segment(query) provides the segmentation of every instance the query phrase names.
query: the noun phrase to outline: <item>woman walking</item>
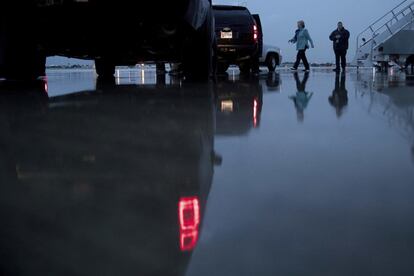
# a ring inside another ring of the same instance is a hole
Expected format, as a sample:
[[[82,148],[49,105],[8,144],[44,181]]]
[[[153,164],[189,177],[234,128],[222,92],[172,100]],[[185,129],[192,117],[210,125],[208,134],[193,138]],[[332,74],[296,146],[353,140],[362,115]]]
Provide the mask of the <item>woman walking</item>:
[[[310,71],[310,67],[306,56],[306,50],[309,49],[309,42],[312,48],[314,48],[314,44],[312,39],[309,34],[308,30],[305,27],[305,22],[301,20],[301,21],[298,22],[298,28],[295,33],[295,36],[288,42],[291,43],[296,44],[297,52],[298,50],[296,61],[294,65],[291,69],[293,71],[297,71],[300,63],[302,60],[305,68],[304,72],[308,72]]]

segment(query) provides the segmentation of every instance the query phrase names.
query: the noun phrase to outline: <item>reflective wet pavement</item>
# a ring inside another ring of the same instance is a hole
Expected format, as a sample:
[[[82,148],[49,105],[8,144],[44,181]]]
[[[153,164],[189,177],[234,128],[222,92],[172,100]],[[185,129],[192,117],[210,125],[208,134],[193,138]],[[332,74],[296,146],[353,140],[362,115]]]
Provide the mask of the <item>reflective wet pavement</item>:
[[[414,78],[401,73],[387,75],[351,72],[339,76],[324,70],[295,74],[284,72],[256,77],[241,77],[234,71],[210,85],[187,84],[177,79],[157,77],[152,70],[119,70],[114,83],[97,83],[91,71],[49,71],[48,82],[20,88],[16,84],[2,85],[0,99],[0,275],[411,275],[414,271],[414,200]]]

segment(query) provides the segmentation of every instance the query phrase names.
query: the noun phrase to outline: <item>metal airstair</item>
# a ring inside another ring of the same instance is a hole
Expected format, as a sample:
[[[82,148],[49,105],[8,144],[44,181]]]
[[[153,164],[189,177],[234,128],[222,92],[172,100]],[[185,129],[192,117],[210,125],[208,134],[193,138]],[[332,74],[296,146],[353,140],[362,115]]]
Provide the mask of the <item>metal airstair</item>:
[[[392,63],[396,64],[401,67],[406,63],[407,59],[414,55],[414,1],[410,0],[405,0],[373,23],[358,35],[357,40],[356,55],[353,63],[359,67],[372,67],[377,66],[385,69]]]

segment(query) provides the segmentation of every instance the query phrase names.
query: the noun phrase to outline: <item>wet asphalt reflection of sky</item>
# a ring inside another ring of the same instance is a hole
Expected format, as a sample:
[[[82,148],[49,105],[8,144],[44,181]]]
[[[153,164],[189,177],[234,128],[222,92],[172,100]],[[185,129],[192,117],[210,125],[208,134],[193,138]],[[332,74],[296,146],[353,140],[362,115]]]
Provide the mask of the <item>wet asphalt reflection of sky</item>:
[[[414,230],[413,216],[414,204],[412,197],[414,193],[414,82],[404,75],[389,77],[367,73],[359,76],[353,73],[338,79],[331,73],[313,72],[305,85],[302,81],[307,77],[300,73],[298,87],[294,75],[282,72],[280,93],[271,93],[263,86],[264,93],[260,127],[240,136],[220,136],[216,138],[215,150],[223,156],[223,164],[215,170],[213,186],[210,194],[202,237],[189,269],[191,275],[229,275],[403,275],[412,273],[414,267],[411,263],[414,240],[411,234]]]

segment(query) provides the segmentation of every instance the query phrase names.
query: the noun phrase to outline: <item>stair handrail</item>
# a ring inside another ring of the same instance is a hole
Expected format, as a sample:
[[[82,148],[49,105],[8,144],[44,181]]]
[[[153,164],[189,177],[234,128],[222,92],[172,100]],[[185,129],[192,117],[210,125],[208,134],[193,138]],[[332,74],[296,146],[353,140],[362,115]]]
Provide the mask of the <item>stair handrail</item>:
[[[391,33],[390,34],[387,38],[382,41],[381,44],[385,43],[386,42],[394,36],[394,35],[399,33],[408,27],[408,26],[413,24],[414,22],[414,12],[413,12],[411,17],[410,21],[409,21],[395,31]],[[374,45],[374,43],[372,43],[372,48],[373,50],[379,47],[381,45]]]
[[[357,51],[358,51],[361,45],[360,44],[360,37],[368,31],[371,31],[372,34],[375,34],[375,31],[377,31],[382,28],[391,21],[398,15],[399,15],[411,7],[414,3],[414,1],[405,8],[401,10],[396,14],[395,15],[395,10],[396,10],[402,6],[410,0],[404,0],[384,15],[368,26],[368,27],[358,34],[357,38],[356,47]],[[384,24],[380,27],[375,30],[374,29],[373,27],[389,15],[393,15],[393,19],[389,20]],[[371,37],[371,39],[365,42],[366,43],[372,39]]]
[[[411,8],[411,12],[410,13],[413,17],[414,13],[414,9],[410,7],[412,7],[414,6],[414,2],[411,3],[399,12],[393,15],[395,16],[389,20],[380,27],[376,29],[373,33],[373,37],[371,38],[374,38],[381,33],[380,30],[385,27],[387,27],[387,29],[390,33],[391,35],[395,33],[397,33],[392,31],[391,31],[390,27],[389,23],[392,23],[393,20],[397,19],[397,23],[398,22],[403,19],[398,20],[397,18],[400,14],[401,15],[407,16],[409,14],[404,14],[404,12]],[[400,31],[398,28],[397,32],[399,32]]]
[[[392,33],[385,39],[383,41],[381,44],[386,42],[394,36],[394,35],[399,33],[405,29],[406,29],[407,26],[414,24],[414,11],[410,14],[412,15],[410,21],[409,21],[399,28],[394,32]],[[371,43],[370,56],[371,63],[373,60],[373,56],[374,50],[380,46],[373,43]],[[414,5],[414,2],[413,3]]]

